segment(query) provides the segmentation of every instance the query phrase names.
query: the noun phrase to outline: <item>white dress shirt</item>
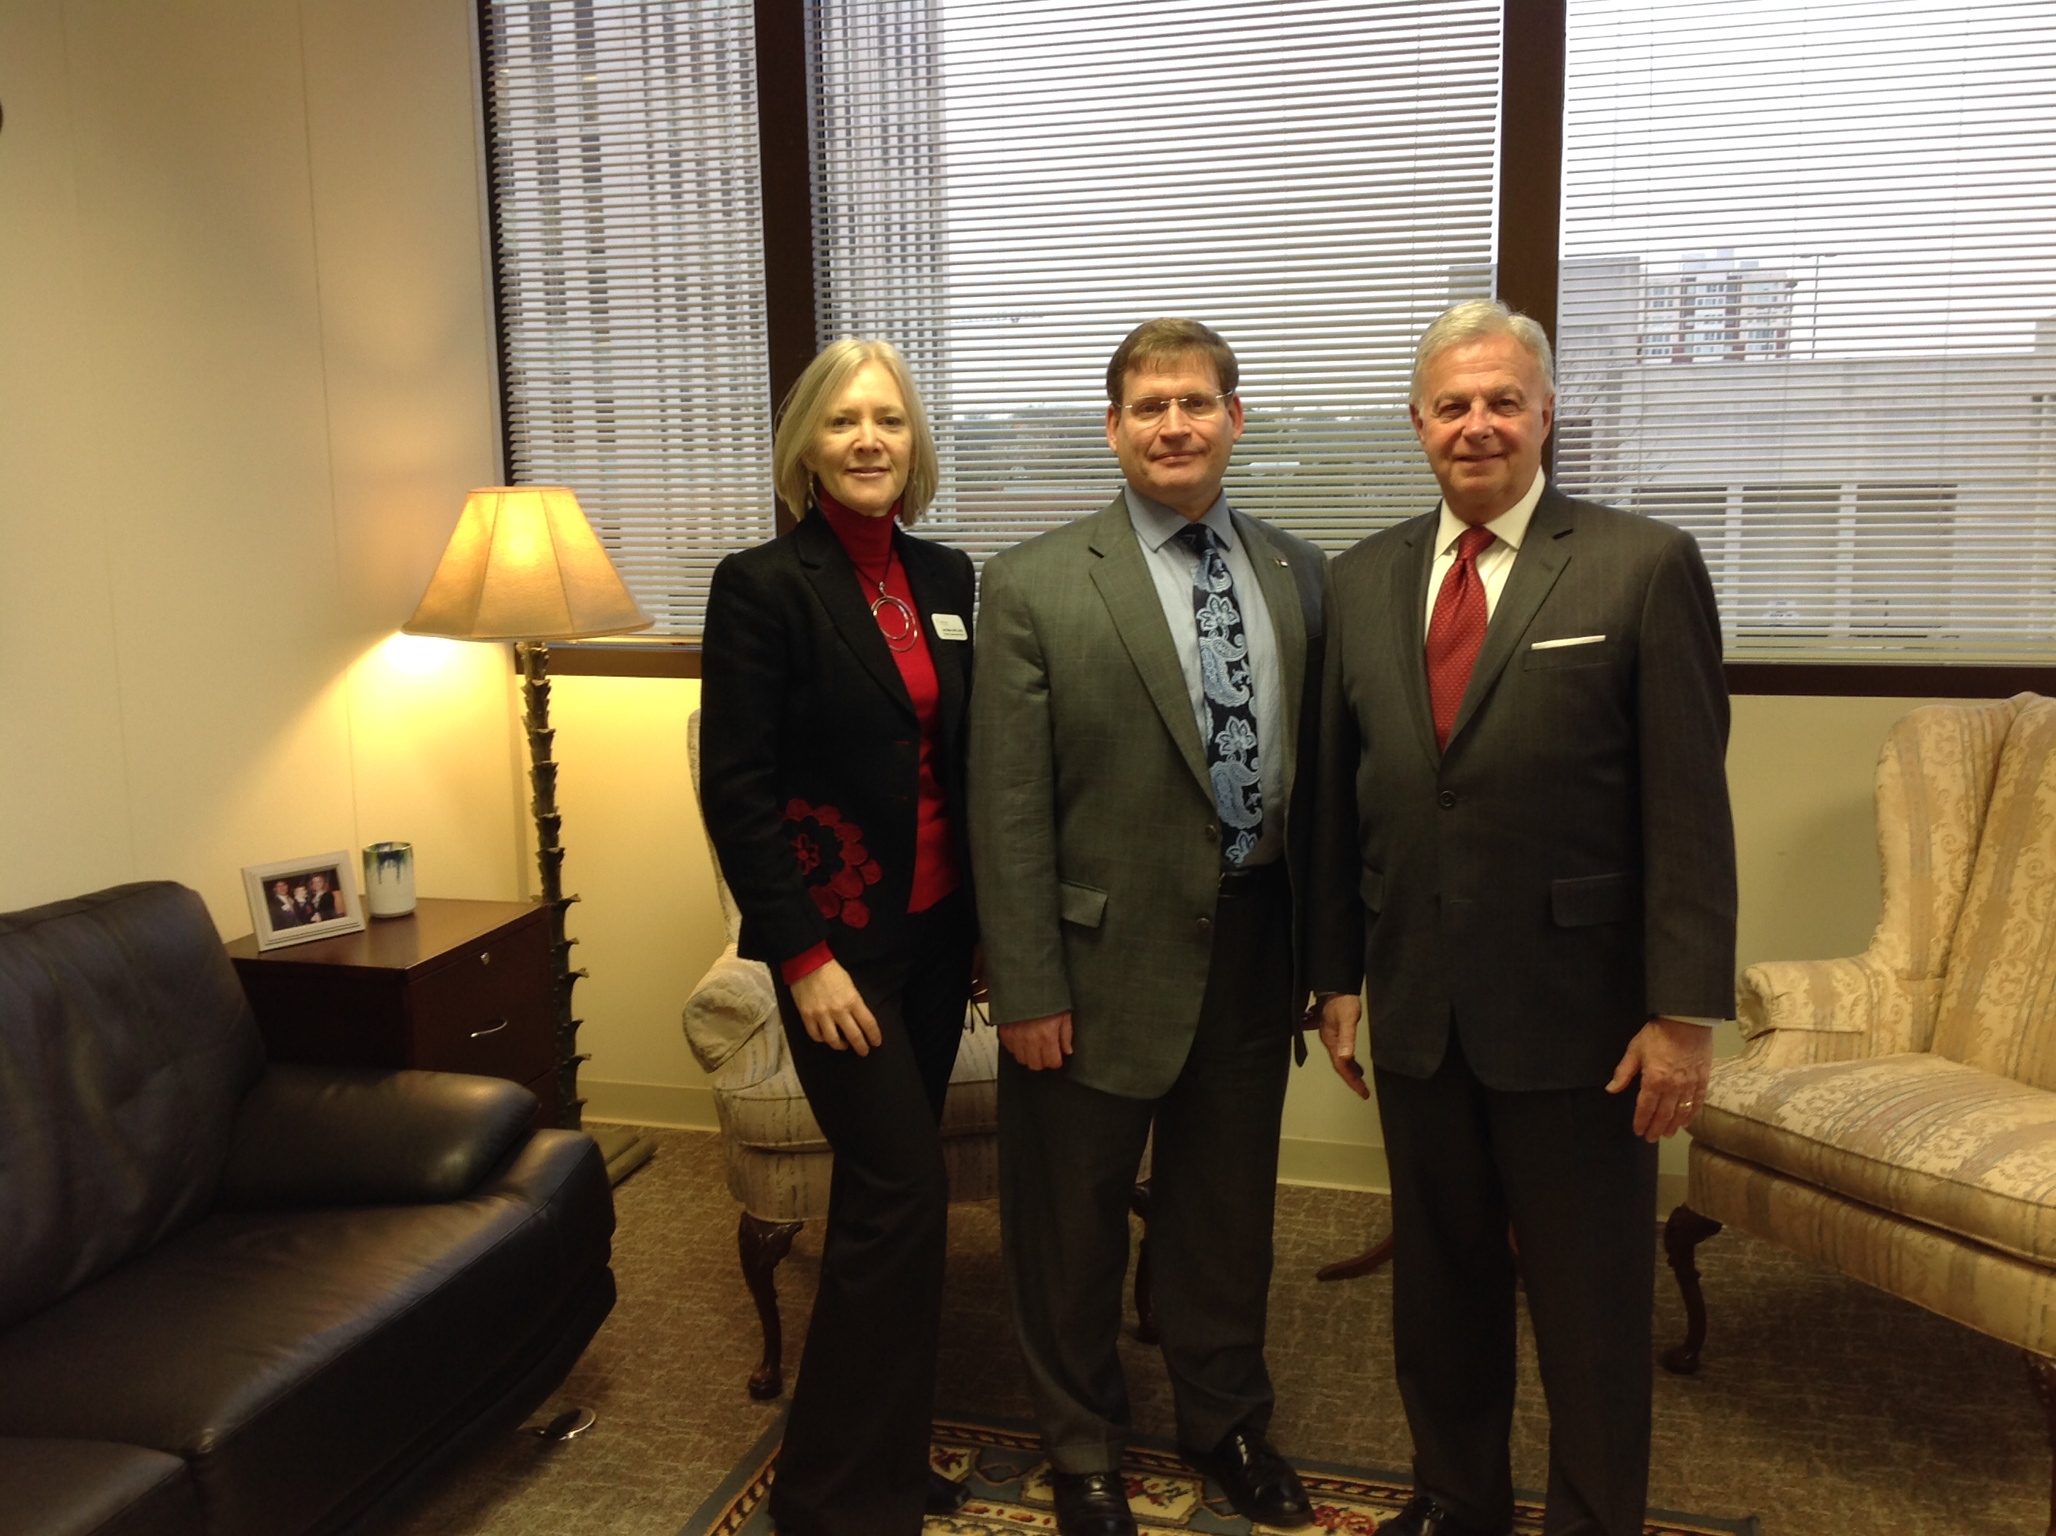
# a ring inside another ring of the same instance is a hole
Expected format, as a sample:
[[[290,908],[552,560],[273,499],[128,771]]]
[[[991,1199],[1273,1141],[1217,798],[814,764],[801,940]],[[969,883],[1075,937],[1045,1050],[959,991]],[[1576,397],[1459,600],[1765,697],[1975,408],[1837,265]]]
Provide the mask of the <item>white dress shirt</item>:
[[[1483,525],[1495,534],[1495,541],[1473,562],[1484,589],[1488,622],[1493,614],[1546,483],[1546,473],[1539,470],[1531,487],[1511,508]],[[1431,622],[1436,600],[1446,577],[1456,559],[1456,544],[1470,526],[1457,518],[1444,501],[1440,506],[1435,560],[1430,571],[1423,633]]]
[[[1282,854],[1286,799],[1281,707],[1282,681],[1277,644],[1269,610],[1248,553],[1235,530],[1224,495],[1200,519],[1222,543],[1248,645],[1264,817],[1262,834],[1241,867],[1272,863]],[[1191,591],[1199,557],[1175,536],[1189,524],[1184,515],[1126,486],[1125,491],[1131,522],[1141,545],[1169,627],[1188,690],[1200,743],[1204,746],[1210,725],[1198,655],[1198,630]]]

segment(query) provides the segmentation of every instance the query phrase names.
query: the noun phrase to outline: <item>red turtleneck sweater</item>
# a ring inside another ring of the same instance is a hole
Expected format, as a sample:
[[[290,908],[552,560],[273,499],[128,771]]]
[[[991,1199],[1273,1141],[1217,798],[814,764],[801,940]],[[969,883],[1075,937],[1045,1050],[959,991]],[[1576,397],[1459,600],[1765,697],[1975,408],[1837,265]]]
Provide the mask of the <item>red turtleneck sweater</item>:
[[[936,768],[940,688],[926,633],[917,618],[914,645],[891,652],[915,710],[921,734],[915,871],[907,911],[916,914],[935,905],[959,888],[960,878],[946,805]],[[885,592],[918,613],[903,563],[895,552],[893,535],[899,508],[874,518],[852,511],[821,490],[818,495],[821,511],[855,567],[860,588],[867,605],[877,598],[882,575]],[[788,986],[826,964],[833,956],[825,941],[781,964],[781,974]],[[897,621],[898,611],[888,608],[880,617]]]

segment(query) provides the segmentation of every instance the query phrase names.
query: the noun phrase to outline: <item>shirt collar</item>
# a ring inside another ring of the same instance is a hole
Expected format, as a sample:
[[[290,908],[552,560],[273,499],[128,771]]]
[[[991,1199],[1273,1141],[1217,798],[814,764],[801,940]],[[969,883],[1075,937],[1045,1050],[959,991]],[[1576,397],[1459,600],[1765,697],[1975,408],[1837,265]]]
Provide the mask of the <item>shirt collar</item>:
[[[1494,533],[1496,537],[1518,552],[1535,509],[1546,486],[1546,472],[1538,468],[1534,481],[1524,496],[1505,512],[1483,525]],[[1436,548],[1438,554],[1449,552],[1468,526],[1454,515],[1445,501],[1440,506],[1440,517]]]
[[[1130,484],[1124,488],[1132,526],[1143,546],[1152,553],[1159,550],[1189,524],[1187,519],[1177,511],[1140,493]],[[1213,504],[1200,520],[1213,531],[1227,549],[1233,549],[1237,543],[1225,493],[1217,496]]]

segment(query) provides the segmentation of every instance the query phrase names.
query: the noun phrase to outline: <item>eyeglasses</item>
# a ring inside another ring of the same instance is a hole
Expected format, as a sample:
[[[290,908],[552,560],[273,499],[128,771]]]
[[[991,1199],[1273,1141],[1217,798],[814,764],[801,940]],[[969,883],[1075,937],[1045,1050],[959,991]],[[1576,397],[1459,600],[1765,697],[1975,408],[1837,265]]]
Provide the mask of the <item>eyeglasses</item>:
[[[1150,425],[1162,422],[1173,406],[1177,407],[1188,421],[1207,421],[1220,414],[1225,401],[1233,396],[1233,391],[1216,394],[1208,393],[1193,393],[1172,397],[1143,396],[1118,408],[1139,424]]]

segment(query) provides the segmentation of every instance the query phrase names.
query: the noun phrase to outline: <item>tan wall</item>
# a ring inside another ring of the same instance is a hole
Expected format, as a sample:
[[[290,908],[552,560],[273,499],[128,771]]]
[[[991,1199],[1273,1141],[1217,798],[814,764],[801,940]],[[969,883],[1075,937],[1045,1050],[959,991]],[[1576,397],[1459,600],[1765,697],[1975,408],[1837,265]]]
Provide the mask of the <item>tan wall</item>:
[[[249,930],[239,866],[393,837],[415,841],[426,893],[509,897],[521,880],[508,666],[504,650],[397,638],[470,485],[497,479],[489,302],[482,256],[470,11],[466,0],[9,0],[0,13],[0,552],[0,710],[0,906],[19,906],[130,879],[172,877],[200,889],[225,935]]]

